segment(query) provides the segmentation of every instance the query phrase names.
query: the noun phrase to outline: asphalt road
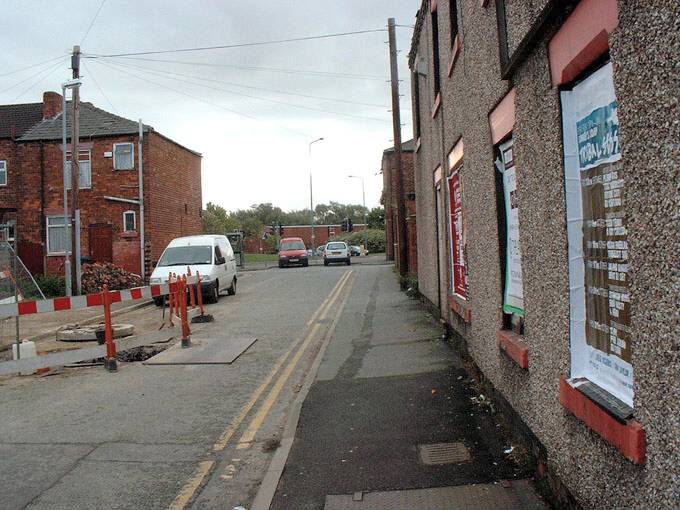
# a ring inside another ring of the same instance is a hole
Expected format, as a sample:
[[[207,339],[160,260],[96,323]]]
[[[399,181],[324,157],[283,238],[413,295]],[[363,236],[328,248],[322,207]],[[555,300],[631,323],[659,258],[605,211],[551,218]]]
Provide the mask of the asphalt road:
[[[215,339],[228,343],[230,338],[256,337],[258,341],[231,365],[148,366],[138,362],[121,364],[118,373],[107,373],[100,367],[70,369],[51,377],[14,377],[0,379],[0,507],[7,509],[30,508],[108,509],[115,508],[229,508],[252,501],[283,428],[288,410],[322,341],[340,308],[339,304],[361,272],[391,272],[386,266],[342,266],[277,269],[242,274],[236,296],[225,296],[209,309],[217,321],[195,331],[195,339]],[[150,306],[148,313],[159,313]]]

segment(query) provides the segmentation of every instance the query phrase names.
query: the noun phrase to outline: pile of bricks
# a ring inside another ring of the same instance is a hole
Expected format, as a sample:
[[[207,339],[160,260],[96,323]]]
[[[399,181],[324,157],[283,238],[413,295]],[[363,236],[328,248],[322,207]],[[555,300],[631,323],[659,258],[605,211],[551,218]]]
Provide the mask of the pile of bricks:
[[[93,294],[101,291],[104,285],[108,285],[109,290],[119,290],[142,286],[143,282],[140,276],[126,271],[125,270],[110,263],[95,263],[82,265],[82,276],[81,278],[83,294]]]

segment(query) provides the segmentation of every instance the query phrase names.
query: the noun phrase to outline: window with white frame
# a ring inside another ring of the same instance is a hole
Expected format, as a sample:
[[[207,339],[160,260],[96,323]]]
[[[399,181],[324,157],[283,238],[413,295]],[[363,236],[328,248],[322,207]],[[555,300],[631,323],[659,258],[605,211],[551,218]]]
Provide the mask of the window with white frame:
[[[123,213],[123,222],[124,232],[131,232],[136,231],[136,215],[135,211],[130,210]]]
[[[114,170],[129,170],[134,169],[134,143],[120,143],[113,145],[114,165]]]
[[[47,231],[47,248],[48,254],[63,254],[70,250],[70,230],[63,216],[46,217]]]
[[[92,187],[91,164],[91,152],[87,149],[79,150],[78,164],[79,182],[79,189],[89,189]],[[67,184],[67,189],[71,189],[71,153],[70,150],[67,154],[66,174]]]
[[[1,162],[0,160],[0,186],[6,186],[7,184],[7,165],[6,161],[2,160]]]

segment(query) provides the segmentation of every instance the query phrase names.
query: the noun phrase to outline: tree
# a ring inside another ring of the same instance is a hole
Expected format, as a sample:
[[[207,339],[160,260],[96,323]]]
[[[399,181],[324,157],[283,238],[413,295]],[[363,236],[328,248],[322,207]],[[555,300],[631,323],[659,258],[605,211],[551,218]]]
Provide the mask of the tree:
[[[383,207],[375,207],[368,212],[367,220],[368,224],[368,228],[373,229],[385,230],[385,211]]]
[[[215,234],[224,235],[229,232],[232,232],[238,229],[239,224],[223,207],[209,202],[206,207],[206,209],[203,213],[203,231],[207,234]]]

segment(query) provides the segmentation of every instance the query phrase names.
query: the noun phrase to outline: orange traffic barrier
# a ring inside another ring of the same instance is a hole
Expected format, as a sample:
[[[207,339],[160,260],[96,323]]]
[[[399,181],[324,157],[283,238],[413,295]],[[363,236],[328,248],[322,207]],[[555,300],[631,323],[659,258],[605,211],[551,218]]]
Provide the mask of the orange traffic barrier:
[[[201,279],[200,272],[197,271],[197,282],[196,286],[197,290],[197,298],[199,306],[201,316],[204,316],[205,314],[202,295]]]
[[[189,290],[188,288],[191,307],[193,310],[196,306],[196,302],[195,298],[196,286],[195,284],[189,284]],[[191,277],[191,271],[190,267],[187,267],[187,277]]]
[[[185,274],[178,282],[178,295],[180,306],[182,334],[181,344],[182,348],[190,347],[191,343],[190,338],[190,331],[188,318],[187,299],[187,279]]]
[[[107,285],[104,285],[102,292],[102,301],[104,309],[106,356],[104,365],[107,370],[111,372],[117,371],[116,345],[113,340],[113,333],[111,311],[111,297]]]

